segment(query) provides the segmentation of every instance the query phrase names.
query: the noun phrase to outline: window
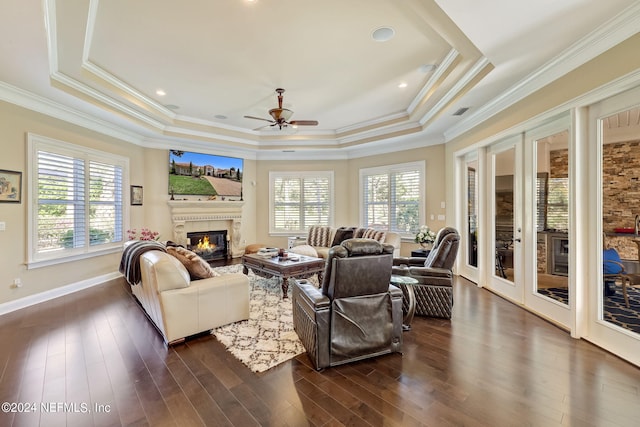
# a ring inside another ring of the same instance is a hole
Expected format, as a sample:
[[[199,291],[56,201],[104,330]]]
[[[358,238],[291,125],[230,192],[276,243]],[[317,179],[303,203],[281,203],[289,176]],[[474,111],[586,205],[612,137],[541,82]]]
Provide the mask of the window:
[[[270,223],[270,232],[274,234],[283,233],[289,234],[296,233],[306,233],[310,226],[319,225],[333,225],[333,172],[270,172],[270,210],[271,214]]]
[[[413,235],[424,221],[424,207],[425,169],[424,162],[409,163],[376,168],[360,169],[361,205],[361,222],[363,227],[368,227],[396,232],[406,236]]]
[[[539,173],[537,179],[537,231],[550,230],[557,230],[564,231],[568,230],[568,211],[569,213],[568,200],[569,194],[568,190],[569,182],[567,177],[549,177],[549,173]]]
[[[123,178],[128,170],[128,159],[78,146],[29,134],[30,160],[30,185],[29,210],[31,214],[29,225],[29,265],[45,261],[45,265],[62,258],[81,257],[106,249],[119,247],[123,240]]]
[[[549,174],[545,172],[541,172],[537,174],[536,185],[536,227],[537,231],[543,231],[547,229],[547,223],[546,219],[547,215],[547,201]]]
[[[560,178],[550,178],[548,185],[548,195],[547,216],[546,220],[548,229],[552,229],[566,231],[569,227],[569,220],[568,216],[569,208],[568,202],[569,196],[569,182],[568,178],[558,177]]]

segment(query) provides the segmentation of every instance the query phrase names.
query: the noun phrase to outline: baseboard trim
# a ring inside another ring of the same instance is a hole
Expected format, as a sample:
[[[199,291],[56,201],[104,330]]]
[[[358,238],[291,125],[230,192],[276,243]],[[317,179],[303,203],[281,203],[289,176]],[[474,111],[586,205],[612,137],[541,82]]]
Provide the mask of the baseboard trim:
[[[53,289],[0,304],[0,315],[2,315],[21,309],[40,303],[45,302],[63,296],[91,287],[122,277],[121,273],[113,272],[74,283]]]

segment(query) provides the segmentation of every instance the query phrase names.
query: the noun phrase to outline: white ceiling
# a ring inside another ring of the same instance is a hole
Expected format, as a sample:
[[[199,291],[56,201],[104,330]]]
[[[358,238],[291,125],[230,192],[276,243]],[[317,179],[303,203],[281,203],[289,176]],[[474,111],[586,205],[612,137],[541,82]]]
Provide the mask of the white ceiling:
[[[142,144],[235,152],[247,157],[289,150],[332,153],[395,146],[411,139],[423,145],[440,143],[546,83],[545,79],[565,73],[637,31],[640,11],[637,0],[534,0],[530,1],[494,0],[482,2],[467,0],[322,0],[192,0],[188,3],[162,0],[3,0],[0,22],[0,98]],[[284,107],[294,111],[293,120],[319,120],[317,127],[255,129],[267,123],[242,117],[246,115],[269,118],[268,110],[277,106],[275,88],[284,87]],[[372,31],[383,26],[393,27],[396,36],[385,43],[372,40]],[[452,114],[464,106],[469,111],[460,117]],[[163,97],[156,94],[158,88],[167,92]],[[429,71],[420,68],[425,65],[436,65]]]

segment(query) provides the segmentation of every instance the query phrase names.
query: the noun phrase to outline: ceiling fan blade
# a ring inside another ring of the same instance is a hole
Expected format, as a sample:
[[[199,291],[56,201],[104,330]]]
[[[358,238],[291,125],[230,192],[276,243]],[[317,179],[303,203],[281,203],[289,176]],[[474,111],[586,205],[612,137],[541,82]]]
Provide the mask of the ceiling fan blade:
[[[253,116],[249,116],[245,115],[244,118],[246,118],[258,120],[266,121],[270,123],[274,123],[274,121],[272,120],[262,118]]]
[[[253,131],[257,131],[261,130],[265,128],[272,127],[277,125],[277,123],[273,123],[269,124],[255,128]]]
[[[294,125],[310,126],[314,126],[318,125],[318,121],[314,120],[292,120],[294,121],[290,121],[289,124]]]

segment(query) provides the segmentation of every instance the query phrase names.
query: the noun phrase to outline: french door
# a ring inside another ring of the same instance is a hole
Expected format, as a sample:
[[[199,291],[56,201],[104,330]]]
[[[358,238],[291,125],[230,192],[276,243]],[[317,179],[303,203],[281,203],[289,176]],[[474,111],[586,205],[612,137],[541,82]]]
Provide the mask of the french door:
[[[633,227],[634,216],[640,213],[640,204],[634,194],[638,187],[638,163],[634,161],[640,136],[640,88],[635,88],[589,107],[589,146],[594,147],[589,153],[588,165],[590,170],[598,172],[590,175],[589,185],[590,193],[596,196],[589,200],[588,228],[594,233],[588,233],[593,249],[589,254],[588,275],[591,279],[587,288],[588,316],[586,337],[598,345],[640,366],[640,334],[624,318],[637,318],[640,307],[632,299],[627,305],[621,298],[622,288],[616,283],[613,294],[605,287],[603,276],[603,249],[615,248],[629,272],[638,270],[640,245],[636,248],[636,236],[617,233],[616,229]],[[639,276],[637,272],[632,278],[634,283]]]
[[[506,138],[478,151],[474,157],[467,153],[459,163],[462,179],[467,176],[465,183],[465,198],[460,204],[463,211],[459,217],[463,232],[462,247],[464,252],[461,272],[476,276],[478,283],[568,329],[572,328],[571,303],[574,292],[572,277],[573,263],[570,203],[571,199],[570,172],[572,166],[571,145],[573,141],[570,131],[570,115],[567,113],[532,130]],[[478,179],[474,174],[484,176],[476,195],[472,189]],[[471,251],[475,243],[484,250],[475,259]],[[471,267],[479,259],[480,272],[475,272]],[[475,218],[473,206],[478,206],[479,215]]]
[[[517,135],[492,145],[487,150],[487,204],[486,228],[488,232],[484,247],[485,251],[484,264],[487,279],[486,283],[488,288],[517,303],[524,303],[524,290],[522,262],[522,214],[523,164],[522,160],[523,144],[523,135]]]

